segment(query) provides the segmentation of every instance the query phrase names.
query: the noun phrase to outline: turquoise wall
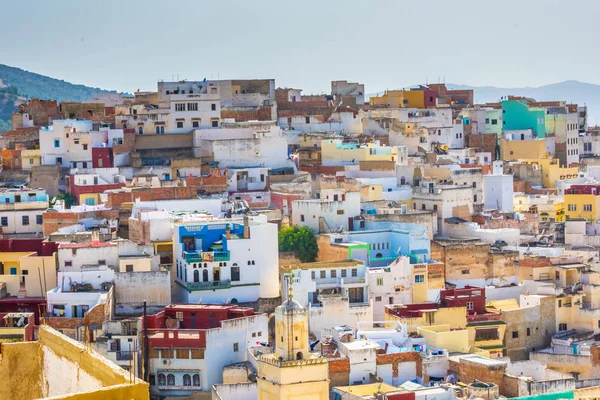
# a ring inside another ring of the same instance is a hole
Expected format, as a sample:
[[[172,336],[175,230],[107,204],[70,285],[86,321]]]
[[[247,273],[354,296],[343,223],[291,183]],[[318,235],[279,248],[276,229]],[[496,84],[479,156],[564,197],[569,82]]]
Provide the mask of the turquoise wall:
[[[539,138],[546,138],[545,119],[545,112],[543,109],[529,108],[526,104],[524,100],[502,100],[503,124],[503,130],[517,130],[532,129],[535,135]]]

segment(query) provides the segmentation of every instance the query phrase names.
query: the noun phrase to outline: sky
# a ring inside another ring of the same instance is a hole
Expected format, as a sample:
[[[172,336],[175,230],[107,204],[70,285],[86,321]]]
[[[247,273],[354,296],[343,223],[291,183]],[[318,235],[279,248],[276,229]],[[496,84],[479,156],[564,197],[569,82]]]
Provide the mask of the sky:
[[[484,0],[344,0],[304,0],[292,2],[285,0],[249,0],[243,1],[215,0],[103,0],[3,1],[0,8],[3,33],[0,37],[0,63],[5,64],[71,82],[120,91],[155,90],[157,80],[187,79],[191,80],[222,79],[274,78],[278,87],[302,88],[305,94],[329,92],[332,79],[364,83],[366,93],[440,81],[478,86],[489,85],[503,87],[538,86],[571,79],[600,84],[598,42],[600,26],[595,19],[600,13],[600,0],[504,0],[495,2]]]

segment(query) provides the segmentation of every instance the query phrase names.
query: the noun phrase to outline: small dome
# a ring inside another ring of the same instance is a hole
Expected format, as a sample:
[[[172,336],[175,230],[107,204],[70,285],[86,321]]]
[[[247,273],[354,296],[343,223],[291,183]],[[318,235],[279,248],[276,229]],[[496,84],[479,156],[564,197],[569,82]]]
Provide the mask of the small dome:
[[[305,309],[298,301],[291,299],[287,299],[283,304],[278,307],[276,311],[280,313],[285,314],[291,311],[293,312],[298,311],[304,311]]]

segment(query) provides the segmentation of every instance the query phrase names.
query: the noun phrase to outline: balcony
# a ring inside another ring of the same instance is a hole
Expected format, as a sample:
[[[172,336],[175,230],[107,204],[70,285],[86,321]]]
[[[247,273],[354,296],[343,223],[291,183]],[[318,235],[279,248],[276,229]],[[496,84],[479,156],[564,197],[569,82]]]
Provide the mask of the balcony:
[[[220,280],[222,281],[200,282],[187,282],[175,281],[180,285],[189,291],[213,290],[222,289],[227,289],[231,288],[231,280]]]
[[[190,251],[184,251],[184,255],[186,262],[190,263],[201,262],[226,261],[230,261],[230,251],[205,251],[194,250]]]
[[[133,360],[134,357],[136,353],[135,351],[127,351],[113,350],[109,350],[108,353],[108,358],[112,360],[121,361],[126,361]]]

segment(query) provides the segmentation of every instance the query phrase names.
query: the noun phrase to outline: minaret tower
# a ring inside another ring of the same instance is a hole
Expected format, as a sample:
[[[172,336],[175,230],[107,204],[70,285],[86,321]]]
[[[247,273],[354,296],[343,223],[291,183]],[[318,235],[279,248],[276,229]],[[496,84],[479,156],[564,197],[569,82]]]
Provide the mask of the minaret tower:
[[[263,354],[258,357],[258,375],[257,380],[259,400],[278,399],[294,399],[307,398],[328,400],[329,396],[328,364],[326,359],[317,354],[309,353],[308,322],[308,311],[293,299],[293,275],[288,277],[287,282],[289,295],[287,300],[275,309],[275,352],[271,354]]]

